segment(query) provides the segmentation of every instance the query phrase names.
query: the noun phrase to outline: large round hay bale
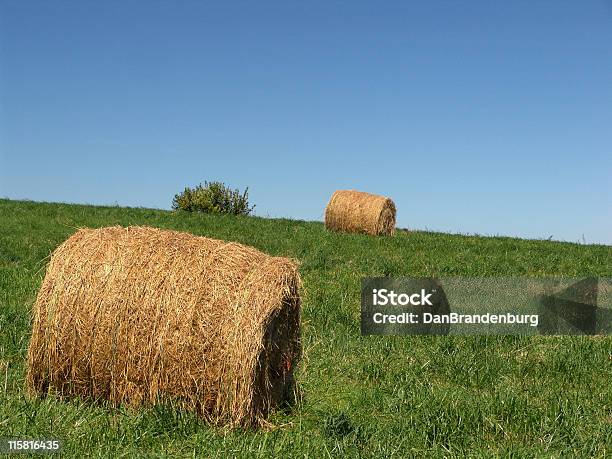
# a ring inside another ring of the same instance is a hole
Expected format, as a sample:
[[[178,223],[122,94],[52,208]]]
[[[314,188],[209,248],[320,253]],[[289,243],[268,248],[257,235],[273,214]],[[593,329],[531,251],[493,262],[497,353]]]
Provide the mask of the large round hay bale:
[[[395,233],[396,213],[395,205],[391,198],[353,190],[338,190],[332,196],[325,210],[325,225],[329,230],[346,232],[363,233],[373,235],[391,235]]]
[[[84,396],[134,407],[169,400],[196,411],[212,423],[236,425],[255,425],[263,423],[270,410],[293,391],[293,372],[300,355],[300,319],[299,276],[296,263],[289,259],[269,256],[245,245],[146,227],[110,227],[99,229],[81,229],[59,246],[52,256],[34,307],[33,333],[29,349],[27,382],[31,391],[38,393],[52,392],[64,396]]]

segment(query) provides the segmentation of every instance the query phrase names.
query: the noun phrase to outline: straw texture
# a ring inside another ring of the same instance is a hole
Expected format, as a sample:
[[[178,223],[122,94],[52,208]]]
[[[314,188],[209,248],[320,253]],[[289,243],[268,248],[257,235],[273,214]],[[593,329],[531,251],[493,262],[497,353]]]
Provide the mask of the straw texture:
[[[34,307],[33,333],[28,353],[27,383],[30,391],[37,393],[53,392],[63,396],[85,396],[134,407],[167,398],[197,412],[212,423],[232,425],[264,425],[267,414],[293,391],[293,373],[300,354],[300,299],[298,293],[300,281],[296,263],[289,259],[269,256],[253,248],[234,243],[146,227],[111,227],[99,229],[81,229],[55,250],[52,256]]]
[[[386,197],[353,190],[338,190],[332,196],[325,210],[325,225],[327,229],[334,231],[361,233],[373,235],[393,235],[395,231],[396,215],[396,208],[392,200]]]

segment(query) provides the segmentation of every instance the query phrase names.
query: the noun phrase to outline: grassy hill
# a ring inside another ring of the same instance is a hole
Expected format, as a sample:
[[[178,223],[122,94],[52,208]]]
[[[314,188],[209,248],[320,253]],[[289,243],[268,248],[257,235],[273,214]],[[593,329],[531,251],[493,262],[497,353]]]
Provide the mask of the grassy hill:
[[[315,457],[345,455],[360,457],[404,457],[408,455],[487,455],[604,456],[612,451],[612,337],[362,337],[359,332],[360,280],[364,275],[423,276],[597,275],[612,278],[612,247],[507,238],[487,238],[419,232],[402,232],[391,238],[326,233],[322,223],[277,219],[178,214],[158,210],[41,203],[0,200],[0,437],[52,437],[64,440],[66,456],[174,456]],[[79,227],[97,227],[117,224],[170,228],[251,245],[271,254],[293,257],[301,260],[304,356],[296,378],[303,397],[290,413],[277,413],[271,419],[277,427],[269,431],[229,431],[207,426],[191,415],[162,406],[133,412],[84,401],[30,400],[24,393],[24,365],[30,330],[30,313],[49,253]]]

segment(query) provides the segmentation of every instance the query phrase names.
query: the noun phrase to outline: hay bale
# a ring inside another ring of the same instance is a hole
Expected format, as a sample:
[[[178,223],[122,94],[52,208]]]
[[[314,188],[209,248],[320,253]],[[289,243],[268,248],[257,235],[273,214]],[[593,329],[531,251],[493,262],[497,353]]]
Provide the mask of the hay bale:
[[[241,425],[261,425],[269,411],[281,402],[293,388],[293,372],[300,355],[300,319],[299,276],[296,263],[289,259],[269,256],[250,247],[178,232],[144,227],[111,227],[99,229],[81,229],[59,246],[52,256],[34,307],[33,333],[28,353],[27,387],[34,393],[52,392],[64,396],[84,396],[134,406],[152,404],[161,399],[170,399],[218,424]]]
[[[396,215],[395,205],[391,199],[386,197],[353,190],[338,190],[332,196],[325,210],[325,225],[328,230],[336,231],[362,233],[373,235],[393,235],[395,231]]]

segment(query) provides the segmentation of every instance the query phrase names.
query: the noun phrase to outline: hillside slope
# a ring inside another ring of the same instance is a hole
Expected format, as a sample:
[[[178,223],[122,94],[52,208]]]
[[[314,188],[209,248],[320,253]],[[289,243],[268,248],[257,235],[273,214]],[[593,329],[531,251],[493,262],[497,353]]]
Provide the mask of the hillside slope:
[[[612,435],[612,337],[361,337],[359,331],[360,280],[364,276],[471,276],[552,275],[612,277],[612,247],[507,238],[487,238],[420,232],[401,232],[390,238],[328,233],[321,223],[276,219],[179,214],[158,210],[41,203],[0,200],[0,436],[63,438],[68,456],[125,454],[168,455],[269,456],[295,457],[346,454],[357,456],[387,456],[430,453],[460,455],[470,452],[486,454],[606,455]],[[78,228],[114,225],[148,225],[249,244],[268,253],[300,259],[303,284],[303,339],[305,354],[297,375],[301,398],[291,412],[277,413],[272,420],[277,428],[264,432],[228,432],[208,427],[191,415],[161,406],[132,413],[89,402],[29,399],[24,392],[24,363],[29,337],[29,314],[50,252]]]

